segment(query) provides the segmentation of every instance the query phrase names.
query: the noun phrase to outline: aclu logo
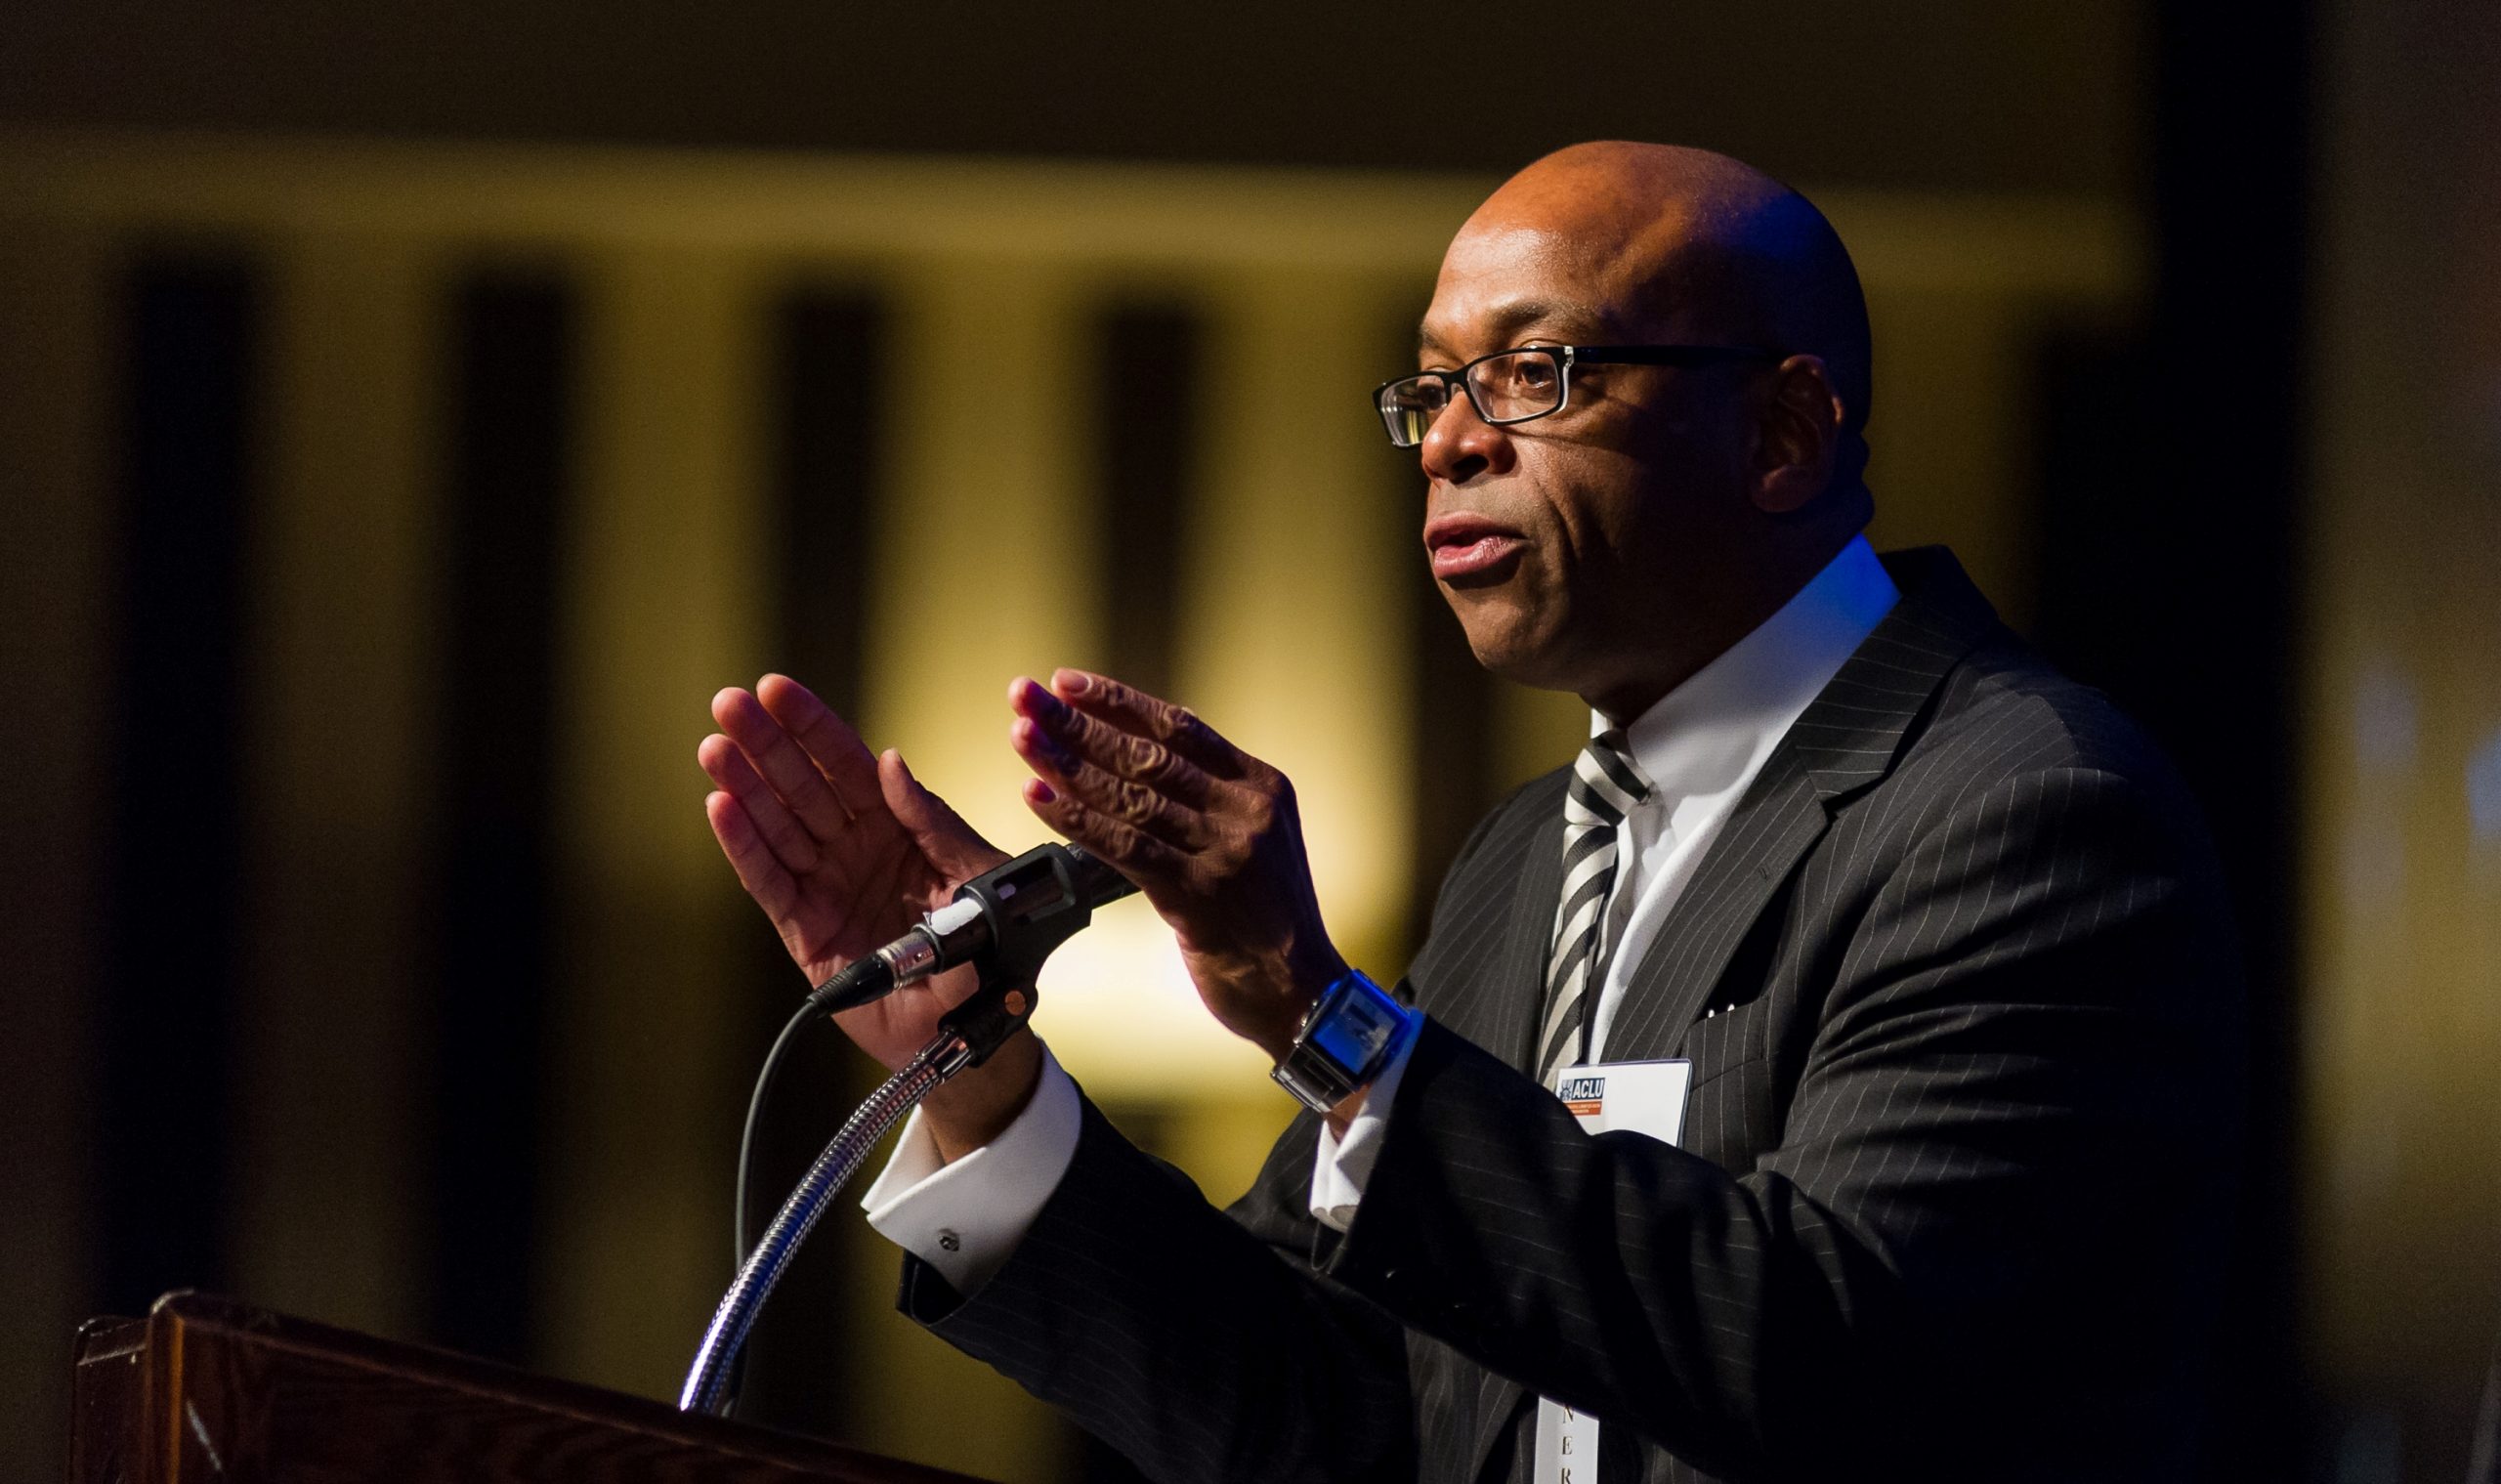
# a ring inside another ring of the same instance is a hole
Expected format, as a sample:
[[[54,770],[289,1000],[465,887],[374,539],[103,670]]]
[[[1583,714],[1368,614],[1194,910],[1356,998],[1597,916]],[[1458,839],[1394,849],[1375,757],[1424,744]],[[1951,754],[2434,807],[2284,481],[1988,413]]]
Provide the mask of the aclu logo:
[[[1562,1084],[1559,1096],[1565,1103],[1602,1102],[1604,1096],[1605,1079],[1599,1076],[1585,1076],[1566,1080]]]

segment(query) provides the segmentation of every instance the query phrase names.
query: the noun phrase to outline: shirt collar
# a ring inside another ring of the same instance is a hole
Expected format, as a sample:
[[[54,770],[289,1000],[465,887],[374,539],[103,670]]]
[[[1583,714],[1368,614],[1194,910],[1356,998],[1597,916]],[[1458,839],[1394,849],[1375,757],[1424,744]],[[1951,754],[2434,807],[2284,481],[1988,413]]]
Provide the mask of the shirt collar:
[[[1719,794],[1750,774],[1892,608],[1900,594],[1864,534],[1854,538],[1772,615],[1632,721],[1625,731],[1628,750],[1653,786],[1651,797],[1672,807],[1682,798]],[[1591,736],[1609,729],[1605,717],[1592,712]]]

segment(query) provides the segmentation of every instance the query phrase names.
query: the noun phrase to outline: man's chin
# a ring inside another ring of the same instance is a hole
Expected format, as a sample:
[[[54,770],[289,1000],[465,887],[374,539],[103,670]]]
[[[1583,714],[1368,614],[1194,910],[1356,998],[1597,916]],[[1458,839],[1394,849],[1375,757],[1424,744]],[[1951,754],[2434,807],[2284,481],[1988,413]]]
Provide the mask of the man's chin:
[[[1541,689],[1571,690],[1568,660],[1555,602],[1536,602],[1516,579],[1494,589],[1462,590],[1443,582],[1442,593],[1459,622],[1477,663],[1489,672],[1515,683]]]
[[[1570,691],[1577,689],[1550,643],[1538,642],[1541,636],[1527,635],[1511,629],[1490,626],[1466,626],[1466,635],[1474,659],[1483,668],[1504,680],[1536,689]]]

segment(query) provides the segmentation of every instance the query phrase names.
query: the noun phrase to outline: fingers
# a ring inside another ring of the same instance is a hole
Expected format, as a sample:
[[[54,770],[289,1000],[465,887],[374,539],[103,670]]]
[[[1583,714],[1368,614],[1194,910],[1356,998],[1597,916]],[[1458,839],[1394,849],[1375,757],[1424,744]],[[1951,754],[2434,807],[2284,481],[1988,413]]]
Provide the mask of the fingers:
[[[1021,717],[1011,726],[1011,743],[1053,794],[1070,799],[1094,814],[1143,831],[1185,852],[1202,846],[1208,832],[1205,817],[1144,784],[1115,775],[1072,756],[1030,720]]]
[[[741,883],[779,927],[786,922],[797,905],[800,893],[796,880],[777,858],[744,806],[728,791],[713,791],[705,799],[706,819]]]
[[[1056,751],[1056,755],[1080,766],[1090,764],[1112,779],[1131,781],[1197,812],[1208,806],[1214,781],[1206,769],[1158,738],[1083,712],[1027,678],[1011,686],[1010,704]],[[1074,781],[1078,775],[1072,770],[1063,770]]]
[[[951,807],[917,781],[898,750],[889,749],[873,760],[885,805],[941,875],[954,880],[983,872],[1005,859],[1005,855],[981,837]]]
[[[715,733],[699,744],[698,762],[740,811],[746,827],[791,875],[812,871],[821,861],[817,841],[765,783],[737,744],[727,737]]]
[[[819,841],[831,841],[848,826],[855,812],[846,808],[810,753],[803,750],[781,720],[767,710],[755,694],[741,688],[728,688],[715,695],[711,710],[715,720],[771,790],[804,828]]]
[[[1140,827],[1095,811],[1072,794],[1052,787],[1047,782],[1039,779],[1028,781],[1022,794],[1029,808],[1046,826],[1141,884],[1153,900],[1158,894],[1157,885],[1176,878],[1188,864],[1183,852]]]
[[[1231,780],[1242,777],[1248,761],[1242,753],[1186,707],[1149,696],[1118,681],[1086,671],[1064,668],[1053,671],[1048,695],[1093,719],[1124,733],[1150,740],[1213,778]]]
[[[1011,744],[1032,769],[1094,812],[1144,830],[1186,851],[1200,849],[1212,832],[1206,809],[1211,785],[1205,775],[1151,741],[1111,729],[1068,710],[1025,681],[1015,697],[1020,715],[1011,728]]]
[[[858,735],[836,712],[801,684],[782,674],[768,674],[759,681],[755,693],[764,709],[792,737],[822,772],[845,810],[854,818],[878,808],[881,797],[878,763]]]

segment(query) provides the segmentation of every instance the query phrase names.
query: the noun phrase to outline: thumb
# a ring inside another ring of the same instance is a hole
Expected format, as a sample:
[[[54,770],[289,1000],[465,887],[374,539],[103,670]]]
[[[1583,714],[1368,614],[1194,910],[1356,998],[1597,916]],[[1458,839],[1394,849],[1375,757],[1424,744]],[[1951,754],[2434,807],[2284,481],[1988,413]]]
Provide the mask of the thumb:
[[[974,831],[950,805],[919,783],[898,750],[889,748],[876,759],[879,783],[886,805],[932,866],[952,882],[977,875],[1005,860],[1007,856]]]

